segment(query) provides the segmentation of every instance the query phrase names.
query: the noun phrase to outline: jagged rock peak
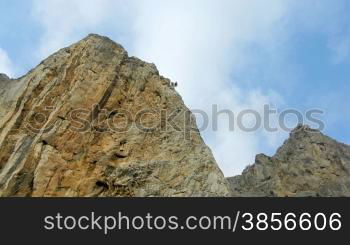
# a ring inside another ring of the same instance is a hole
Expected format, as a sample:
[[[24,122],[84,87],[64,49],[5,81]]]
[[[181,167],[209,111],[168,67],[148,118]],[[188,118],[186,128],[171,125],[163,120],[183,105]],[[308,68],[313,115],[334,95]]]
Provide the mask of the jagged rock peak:
[[[0,82],[8,80],[10,80],[10,79],[6,74],[2,73],[0,73]]]
[[[0,196],[174,196],[230,196],[229,186],[213,157],[211,151],[204,143],[196,127],[194,118],[184,104],[180,96],[170,84],[170,80],[160,76],[155,66],[128,55],[122,46],[105,37],[92,34],[79,42],[60,50],[45,60],[26,75],[1,87],[0,108]]]
[[[237,196],[277,196],[281,197],[288,196],[350,196],[350,146],[338,142],[324,135],[319,131],[304,125],[300,125],[292,131],[288,140],[278,149],[276,154],[272,157],[261,154],[257,155],[254,164],[246,168],[242,174],[236,177],[228,178],[232,188],[233,194]]]

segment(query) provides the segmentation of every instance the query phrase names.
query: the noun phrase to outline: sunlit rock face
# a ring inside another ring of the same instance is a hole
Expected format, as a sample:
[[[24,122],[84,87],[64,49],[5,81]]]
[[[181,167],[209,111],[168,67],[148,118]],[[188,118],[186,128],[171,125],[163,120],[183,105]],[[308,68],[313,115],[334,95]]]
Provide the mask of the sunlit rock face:
[[[245,169],[242,175],[228,179],[231,185],[233,195],[238,196],[256,196],[297,197],[335,197],[350,196],[350,146],[337,142],[318,131],[305,126],[300,126],[291,132],[290,137],[277,152],[272,158],[262,154],[257,155],[255,163]]]
[[[81,41],[54,54],[24,76],[18,79],[10,79],[4,75],[0,75],[0,196],[66,197],[169,196],[230,196],[229,185],[216,163],[209,148],[205,145],[196,127],[195,120],[168,79],[160,76],[155,66],[128,55],[122,47],[107,38],[96,35],[90,35]]]

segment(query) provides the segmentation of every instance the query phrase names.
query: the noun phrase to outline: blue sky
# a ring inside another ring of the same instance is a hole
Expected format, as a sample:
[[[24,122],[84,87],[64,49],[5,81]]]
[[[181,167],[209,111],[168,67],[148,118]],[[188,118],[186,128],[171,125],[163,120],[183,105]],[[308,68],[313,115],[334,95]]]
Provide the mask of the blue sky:
[[[350,0],[309,0],[303,1],[281,0],[252,1],[240,0],[165,1],[147,0],[143,1],[81,0],[31,0],[27,1],[11,0],[1,0],[0,5],[0,72],[5,72],[14,77],[23,75],[51,53],[80,39],[90,33],[106,35],[123,45],[130,54],[156,64],[161,73],[180,84],[178,89],[189,108],[202,109],[210,113],[211,104],[217,104],[220,109],[232,109],[235,113],[245,108],[261,110],[261,106],[267,103],[278,109],[294,108],[304,112],[312,108],[322,109],[325,113],[321,118],[326,126],[324,132],[340,141],[350,144],[349,124],[350,58]],[[239,174],[245,166],[253,162],[255,154],[262,152],[273,154],[276,149],[286,138],[288,134],[281,131],[274,134],[267,133],[262,130],[252,133],[238,131],[228,132],[225,128],[225,117],[219,123],[222,127],[217,133],[209,129],[203,132],[203,137],[212,150],[225,175]]]

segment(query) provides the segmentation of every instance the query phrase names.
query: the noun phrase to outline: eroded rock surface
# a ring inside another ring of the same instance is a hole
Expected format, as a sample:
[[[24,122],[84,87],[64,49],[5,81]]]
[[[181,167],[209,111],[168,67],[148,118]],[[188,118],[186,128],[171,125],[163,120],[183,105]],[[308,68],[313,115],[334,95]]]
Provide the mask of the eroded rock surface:
[[[168,79],[160,76],[155,66],[128,55],[122,47],[107,38],[94,35],[90,35],[83,40],[54,54],[22,78],[13,80],[1,75],[0,89],[0,196],[174,196],[226,196],[230,193],[228,183],[219,169],[210,150],[204,143],[196,127],[195,121]],[[125,125],[131,125],[126,131]],[[128,114],[128,122],[124,114]]]
[[[306,126],[299,126],[292,132],[289,138],[273,157],[269,157],[263,154],[257,155],[255,163],[245,169],[242,175],[234,177],[228,179],[231,185],[233,195],[238,196],[257,196],[298,197],[307,196],[314,197],[318,196],[327,197],[333,197],[350,196],[350,146],[337,142],[321,133]]]

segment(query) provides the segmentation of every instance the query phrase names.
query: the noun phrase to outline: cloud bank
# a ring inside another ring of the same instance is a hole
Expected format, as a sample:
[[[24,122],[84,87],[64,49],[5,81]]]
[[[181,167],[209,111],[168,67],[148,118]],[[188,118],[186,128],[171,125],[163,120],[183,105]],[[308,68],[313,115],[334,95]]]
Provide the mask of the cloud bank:
[[[323,18],[329,11],[329,20],[340,9],[333,9],[333,1],[323,1],[322,5],[317,1],[311,0],[304,4],[290,0],[223,0],[219,2],[211,0],[169,1],[160,1],[154,0],[140,1],[102,0],[98,1],[88,0],[33,0],[33,10],[31,14],[44,29],[38,49],[38,60],[92,32],[107,35],[127,47],[129,53],[150,62],[155,63],[162,74],[179,83],[178,90],[187,105],[192,109],[201,109],[211,116],[212,106],[216,105],[219,110],[231,109],[236,115],[244,109],[252,109],[261,112],[265,103],[277,107],[284,107],[286,94],[271,89],[271,84],[277,84],[288,92],[297,73],[292,64],[287,63],[288,40],[293,38],[293,32],[297,29],[312,30],[327,26],[325,32],[334,33],[334,24],[328,25]],[[228,126],[229,121],[227,115],[221,114],[217,132],[209,129],[201,133],[212,150],[224,174],[228,176],[238,174],[249,164],[253,163],[255,154],[262,152],[272,152],[286,136],[285,132],[270,133],[260,130],[250,133],[244,132],[237,127],[231,132]],[[335,55],[335,61],[344,60],[343,55],[349,53],[345,39],[341,39],[332,45]],[[270,69],[262,77],[257,67],[262,63]],[[260,53],[264,53],[269,63],[261,59]],[[271,120],[275,125],[278,119],[272,116]],[[282,74],[287,70],[291,70],[290,74]],[[251,119],[246,117],[245,122],[250,123]],[[198,117],[199,125],[202,119]]]
[[[219,110],[230,109],[237,115],[242,109],[253,109],[262,112],[264,104],[273,104],[276,97],[281,101],[281,96],[271,96],[257,89],[247,90],[240,88],[240,81],[236,81],[232,77],[235,73],[249,68],[250,57],[246,56],[245,51],[252,45],[259,45],[272,48],[280,30],[276,29],[287,11],[288,1],[276,1],[272,0],[262,1],[221,1],[219,5],[213,1],[151,1],[139,2],[133,1],[126,2],[102,0],[97,5],[95,1],[65,0],[39,1],[34,1],[33,14],[42,25],[45,31],[39,49],[42,56],[47,55],[77,39],[87,32],[97,32],[103,25],[107,25],[111,28],[117,28],[122,25],[128,32],[132,54],[157,65],[161,73],[179,83],[179,91],[187,105],[192,109],[200,109],[206,111],[210,116],[213,103],[217,106]],[[255,154],[267,147],[276,147],[280,142],[281,135],[269,134],[260,131],[253,133],[244,132],[236,127],[234,131],[230,131],[228,125],[228,117],[221,115],[217,131],[207,130],[203,133],[205,141],[211,148],[221,168],[226,175],[232,175],[240,173],[246,165],[253,162]],[[266,146],[260,147],[262,141],[266,142]],[[119,36],[112,36],[115,40],[119,41]]]
[[[240,88],[240,81],[232,79],[232,74],[249,69],[249,64],[251,57],[246,56],[246,50],[252,45],[259,45],[272,48],[279,34],[278,25],[287,11],[288,1],[275,1],[220,1],[219,5],[212,1],[179,1],[171,3],[164,1],[149,1],[143,5],[138,5],[135,23],[135,32],[134,51],[139,57],[156,63],[161,72],[172,79],[179,82],[179,91],[189,108],[205,110],[210,116],[213,103],[217,105],[219,110],[231,109],[235,115],[245,109],[252,109],[262,112],[264,104],[275,104],[275,98],[281,96],[270,96],[257,89],[245,90]],[[229,130],[227,116],[221,114],[217,132],[209,130],[203,132],[204,138],[213,151],[215,157],[226,175],[239,174],[247,164],[253,163],[255,154],[267,147],[274,147],[281,142],[282,134],[266,134],[262,132],[246,133],[236,127],[234,131]],[[266,141],[266,146],[260,147],[259,142]]]

